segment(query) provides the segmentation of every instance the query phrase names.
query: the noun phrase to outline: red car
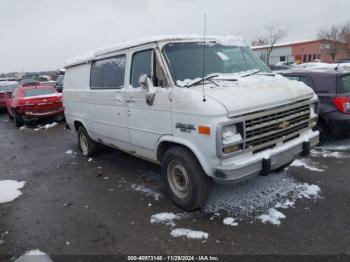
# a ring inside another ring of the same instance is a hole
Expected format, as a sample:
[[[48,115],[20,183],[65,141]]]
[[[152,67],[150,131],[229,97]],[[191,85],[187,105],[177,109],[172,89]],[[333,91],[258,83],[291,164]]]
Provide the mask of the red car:
[[[18,82],[12,81],[0,81],[0,109],[6,109],[6,105],[5,101],[6,97],[8,97],[18,86],[19,85]]]
[[[38,82],[34,84],[25,84],[20,86],[13,91],[12,95],[8,96],[5,100],[6,105],[9,116],[14,119],[16,126],[19,127],[23,125],[27,121],[59,116],[63,115],[64,110],[62,102],[62,94],[58,93],[53,87],[49,86],[40,86]]]

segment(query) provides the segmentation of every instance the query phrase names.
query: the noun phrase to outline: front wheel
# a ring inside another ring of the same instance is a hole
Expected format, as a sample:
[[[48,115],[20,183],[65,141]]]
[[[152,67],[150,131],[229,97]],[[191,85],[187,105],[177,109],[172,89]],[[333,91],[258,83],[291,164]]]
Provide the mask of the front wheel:
[[[97,151],[98,144],[90,138],[85,128],[81,126],[80,128],[79,126],[77,133],[78,137],[78,141],[79,147],[83,155],[86,156],[91,157],[95,155]]]
[[[202,168],[195,156],[188,150],[182,147],[175,146],[169,149],[165,154],[162,163],[162,176],[170,196],[174,203],[187,211],[192,211],[201,207],[205,201],[210,183],[209,179],[202,169]]]

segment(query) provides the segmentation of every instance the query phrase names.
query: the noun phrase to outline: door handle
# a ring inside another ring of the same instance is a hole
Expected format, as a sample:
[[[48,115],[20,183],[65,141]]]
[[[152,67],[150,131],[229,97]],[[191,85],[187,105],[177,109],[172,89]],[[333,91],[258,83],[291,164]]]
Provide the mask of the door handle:
[[[133,103],[137,100],[130,98],[128,99],[126,99],[125,102],[129,103]]]

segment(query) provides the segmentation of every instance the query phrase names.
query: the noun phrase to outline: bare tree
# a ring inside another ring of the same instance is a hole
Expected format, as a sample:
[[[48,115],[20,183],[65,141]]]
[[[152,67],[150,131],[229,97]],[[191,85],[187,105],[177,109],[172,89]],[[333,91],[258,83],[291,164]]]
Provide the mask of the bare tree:
[[[262,45],[266,46],[266,63],[269,64],[270,58],[270,56],[277,42],[279,42],[279,41],[287,36],[287,31],[280,28],[274,25],[270,25],[265,27],[264,31],[256,40],[252,41],[252,46],[255,46]]]
[[[328,28],[324,28],[319,31],[318,34],[318,38],[321,40],[328,40],[326,47],[323,51],[332,57],[332,61],[334,62],[336,55],[340,52],[346,49],[349,55],[350,53],[349,47],[350,43],[350,22],[348,22],[342,25],[334,25]]]
[[[343,25],[342,28],[342,42],[346,44],[346,48],[348,56],[349,58],[350,56],[350,21],[349,21]]]

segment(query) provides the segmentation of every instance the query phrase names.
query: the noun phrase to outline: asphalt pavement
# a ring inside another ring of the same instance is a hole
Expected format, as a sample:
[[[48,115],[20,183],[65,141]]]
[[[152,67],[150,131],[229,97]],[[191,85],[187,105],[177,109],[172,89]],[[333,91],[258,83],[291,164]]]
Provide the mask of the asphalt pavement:
[[[0,204],[0,256],[18,257],[28,251],[38,249],[47,254],[55,261],[62,260],[61,255],[241,255],[350,255],[350,140],[331,143],[325,147],[314,150],[310,158],[300,160],[287,170],[265,177],[259,177],[245,183],[225,188],[214,186],[206,207],[199,211],[187,213],[173,205],[166,193],[160,178],[160,167],[116,150],[102,147],[97,156],[91,159],[82,156],[78,149],[76,135],[73,131],[65,129],[65,123],[44,127],[45,123],[38,123],[27,128],[17,129],[5,114],[0,114],[0,180],[25,181],[23,188],[18,189],[22,194],[13,201]],[[262,215],[269,214],[270,209],[278,210],[283,216],[277,217],[277,224],[270,219],[264,221]],[[281,203],[287,206],[278,208]],[[316,195],[309,191],[316,190]]]

